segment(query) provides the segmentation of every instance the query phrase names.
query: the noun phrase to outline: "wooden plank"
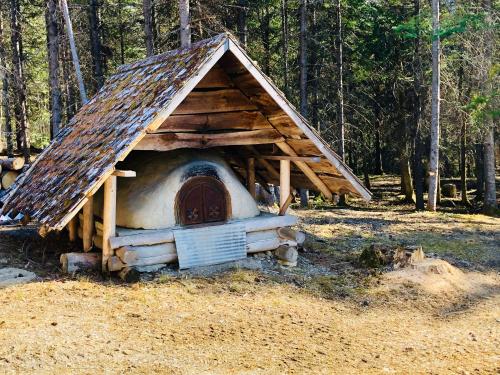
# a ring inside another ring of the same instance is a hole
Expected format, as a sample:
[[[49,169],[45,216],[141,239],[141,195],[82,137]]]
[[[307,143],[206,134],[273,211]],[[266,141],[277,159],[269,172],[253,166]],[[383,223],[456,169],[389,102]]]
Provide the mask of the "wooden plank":
[[[301,170],[311,181],[317,187],[320,192],[324,194],[327,199],[331,200],[333,197],[332,193],[326,185],[306,163],[301,161],[296,161],[294,162]],[[291,156],[297,156],[297,154],[288,144],[283,142],[284,143],[277,143],[277,145],[282,151]]]
[[[113,176],[120,177],[136,177],[136,173],[135,171],[127,170],[115,170],[112,174]]]
[[[268,129],[272,127],[263,115],[263,114],[257,111],[239,111],[235,112],[228,112],[188,115],[171,115],[154,133],[173,132],[207,131],[224,130],[247,130]]]
[[[83,247],[83,251],[86,252],[91,250],[93,245],[92,241],[94,230],[94,201],[93,196],[88,199],[87,203],[83,206],[83,226],[82,235]]]
[[[291,194],[290,191],[290,160],[281,160],[280,163],[280,216],[286,215],[286,207],[285,212],[281,213],[281,209],[285,206],[288,199]]]
[[[310,157],[294,156],[274,155],[262,155],[258,158],[262,159],[273,160],[281,160],[300,161],[314,163],[318,163],[322,160],[321,159],[320,157]]]
[[[222,133],[207,134],[193,133],[173,133],[151,134],[146,135],[138,144],[135,149],[139,150],[168,151],[183,148],[194,148],[203,149],[222,146],[241,145],[266,144],[270,143],[283,142],[284,138],[274,129],[263,129],[259,130]]]
[[[238,89],[224,89],[220,90],[203,92],[191,92],[181,104],[176,109],[173,113],[174,115],[185,114],[210,113],[219,112],[226,112],[248,110],[255,110],[258,108]]]
[[[314,144],[314,143],[307,139],[295,140],[297,139],[291,139],[287,140],[288,145],[298,154],[303,156],[307,155],[308,156],[322,156],[322,154]]]
[[[233,87],[234,85],[230,78],[224,70],[216,65],[208,72],[198,84],[194,89],[221,88],[226,88]]]
[[[253,158],[248,158],[247,161],[247,188],[251,196],[255,199],[256,197],[256,187],[255,185],[256,181],[255,170],[255,159]]]
[[[113,255],[113,251],[110,245],[109,239],[115,236],[116,230],[116,200],[117,180],[117,176],[111,176],[104,183],[103,215],[103,225],[102,248],[102,269],[104,273],[107,268],[108,259]]]
[[[282,134],[288,138],[300,139],[304,136],[304,132],[295,124],[291,118],[282,111],[279,111],[278,114],[272,116],[268,116],[267,119],[272,126],[278,130]]]

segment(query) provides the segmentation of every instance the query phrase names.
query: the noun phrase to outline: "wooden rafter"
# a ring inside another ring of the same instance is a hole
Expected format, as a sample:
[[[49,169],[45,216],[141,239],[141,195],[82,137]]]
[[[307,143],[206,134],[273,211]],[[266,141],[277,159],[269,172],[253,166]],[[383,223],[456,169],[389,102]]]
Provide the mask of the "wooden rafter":
[[[247,145],[260,144],[267,144],[279,142],[283,142],[284,140],[280,133],[273,129],[262,129],[260,130],[233,132],[207,134],[205,133],[173,133],[151,134],[146,135],[138,144],[135,149],[140,150],[167,151],[183,148],[188,148],[203,149],[222,146]]]

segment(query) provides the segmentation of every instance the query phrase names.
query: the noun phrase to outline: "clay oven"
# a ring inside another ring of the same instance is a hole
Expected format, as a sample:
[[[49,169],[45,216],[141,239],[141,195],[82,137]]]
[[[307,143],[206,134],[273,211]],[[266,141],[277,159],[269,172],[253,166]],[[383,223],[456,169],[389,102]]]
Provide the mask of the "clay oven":
[[[164,229],[177,226],[198,225],[212,223],[223,223],[227,221],[254,217],[260,214],[256,202],[225,160],[213,152],[207,151],[179,150],[164,153],[160,152],[138,151],[131,154],[120,167],[136,171],[136,177],[120,180],[117,187],[116,224],[121,227],[136,229]],[[99,192],[95,202],[95,213],[102,218],[102,192]]]

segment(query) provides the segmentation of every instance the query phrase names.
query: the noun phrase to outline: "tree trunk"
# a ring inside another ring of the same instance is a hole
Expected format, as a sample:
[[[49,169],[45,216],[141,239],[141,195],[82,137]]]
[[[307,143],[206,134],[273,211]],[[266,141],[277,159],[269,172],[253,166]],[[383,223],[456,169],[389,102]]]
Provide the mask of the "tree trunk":
[[[475,164],[476,186],[476,193],[475,200],[479,202],[483,200],[484,194],[484,161],[483,144],[476,144],[475,149]]]
[[[369,157],[366,155],[370,155],[367,153],[363,158],[363,171],[364,183],[365,187],[369,190],[371,190],[371,184],[369,174],[370,168],[370,164]]]
[[[319,59],[318,52],[318,44],[314,41],[317,41],[319,36],[318,33],[317,16],[317,12],[316,7],[313,3],[313,29],[312,29],[314,45],[311,51],[311,62],[313,75],[312,84],[312,115],[311,122],[313,127],[317,129],[318,132],[321,132],[318,113],[319,109],[319,100],[318,96],[319,86],[318,82],[319,78],[319,71],[320,65],[318,59]]]
[[[429,170],[429,182],[428,205],[427,209],[435,212],[436,208],[438,189],[439,167],[440,121],[440,43],[439,30],[440,26],[439,21],[439,0],[432,0],[432,26],[433,30],[432,53],[432,87],[431,120],[431,132]]]
[[[405,202],[411,203],[415,202],[413,194],[413,186],[410,167],[409,158],[405,155],[401,155],[400,160],[401,183],[402,191],[405,197]]]
[[[89,14],[90,36],[91,52],[94,75],[94,78],[96,82],[96,87],[97,91],[101,88],[104,82],[104,77],[102,59],[102,52],[100,36],[100,25],[98,5],[98,0],[89,0]]]
[[[301,0],[299,12],[300,14],[300,54],[299,58],[300,72],[300,112],[306,119],[308,114],[307,89],[307,0]],[[308,193],[306,189],[300,189],[300,201],[301,207],[307,207],[308,203]]]
[[[484,147],[484,176],[485,184],[483,208],[484,213],[489,214],[495,214],[497,210],[496,190],[495,171],[495,126],[491,117],[486,115],[485,120],[486,129],[483,143]],[[484,8],[486,15],[486,19],[490,29],[485,32],[485,70],[483,74],[483,85],[485,93],[489,95],[493,93],[492,80],[489,76],[492,64],[492,56],[495,39],[495,35],[493,31],[493,23],[491,15],[492,9],[491,0],[484,0]]]
[[[375,174],[380,175],[384,174],[383,169],[382,155],[381,136],[381,120],[380,120],[377,115],[376,123],[375,136]]]
[[[14,88],[16,96],[14,109],[16,122],[16,132],[18,148],[22,150],[26,163],[30,162],[30,154],[29,131],[27,118],[26,97],[26,88],[23,65],[23,59],[22,38],[21,27],[19,19],[20,14],[20,5],[19,0],[11,0],[11,36],[12,58],[13,76]]]
[[[238,3],[238,18],[237,22],[238,30],[238,36],[240,41],[242,45],[246,47],[247,45],[247,37],[248,33],[247,26],[248,1],[249,0],[239,0]]]
[[[122,0],[118,0],[118,7],[119,29],[119,33],[120,55],[120,62],[122,65],[125,64],[125,37],[124,32],[125,34],[125,28],[122,11],[123,5],[123,4]]]
[[[460,165],[461,187],[461,202],[465,205],[469,205],[467,194],[467,159],[466,155],[467,145],[467,120],[463,113],[459,113],[458,117],[458,121],[461,122],[460,139]],[[464,70],[463,65],[465,62],[461,59],[461,65],[458,72],[458,88],[459,101],[460,105],[465,105],[463,90]]]
[[[339,137],[340,141],[339,150],[339,154],[344,162],[345,160],[345,133],[344,110],[343,66],[343,49],[342,26],[342,17],[341,0],[336,0],[336,24],[337,22],[336,38],[337,82],[338,87],[337,98],[337,119],[339,130]],[[347,205],[347,195],[341,194],[339,202],[340,205]]]
[[[288,48],[289,44],[288,35],[288,0],[282,0],[281,4],[282,36],[282,51],[283,55],[282,59],[283,65],[284,93],[286,97],[289,97],[289,82],[288,75],[289,71],[288,62]]]
[[[69,54],[68,45],[68,41],[61,33],[62,44],[60,50],[60,59],[61,61],[60,66],[62,66],[63,90],[63,96],[64,112],[66,119],[66,125],[70,120],[76,111],[78,104],[77,97],[73,83],[70,67],[71,61]]]
[[[264,73],[268,76],[270,76],[271,53],[270,48],[270,19],[269,6],[264,6],[263,9],[263,15],[261,19],[261,26],[260,24],[261,32],[261,37],[263,49],[264,49],[263,68]]]
[[[154,45],[153,28],[152,5],[152,0],[143,0],[143,5],[144,27],[145,38],[146,50],[146,54],[148,57],[154,55]]]
[[[414,109],[412,118],[413,122],[414,148],[414,166],[415,204],[416,210],[425,210],[424,197],[424,169],[422,161],[422,158],[424,154],[422,137],[421,130],[421,115],[423,111],[422,91],[423,73],[420,53],[420,0],[414,0],[414,12],[416,23],[416,37],[414,43],[414,48],[413,71],[414,75],[413,94],[413,107]]]
[[[9,82],[6,51],[4,42],[3,11],[3,4],[0,4],[0,75],[2,82],[2,110],[3,116],[5,120],[5,129],[7,148],[7,153],[9,157],[13,157],[13,146],[11,118],[10,114],[9,97]]]
[[[81,101],[82,105],[88,101],[84,83],[77,51],[73,31],[72,25],[67,4],[66,0],[60,0],[63,16],[66,24],[66,28],[73,62],[76,78],[77,78]]]
[[[496,213],[497,207],[496,192],[495,169],[495,157],[494,134],[494,125],[488,124],[483,144],[484,146],[484,181],[485,183],[483,212],[487,214],[492,214]]]
[[[191,34],[190,23],[189,4],[189,0],[179,0],[179,5],[180,27],[180,33],[181,47],[184,48],[191,46]]]
[[[53,139],[59,132],[61,124],[62,113],[61,94],[59,80],[59,32],[57,18],[57,0],[48,0],[46,14],[47,36],[48,55],[50,99],[51,121],[51,139]]]
[[[337,107],[337,118],[339,130],[340,145],[339,148],[339,154],[345,162],[345,135],[344,112],[343,83],[343,50],[342,27],[342,19],[341,0],[336,0],[336,16],[337,26],[336,39],[337,79],[338,88]]]

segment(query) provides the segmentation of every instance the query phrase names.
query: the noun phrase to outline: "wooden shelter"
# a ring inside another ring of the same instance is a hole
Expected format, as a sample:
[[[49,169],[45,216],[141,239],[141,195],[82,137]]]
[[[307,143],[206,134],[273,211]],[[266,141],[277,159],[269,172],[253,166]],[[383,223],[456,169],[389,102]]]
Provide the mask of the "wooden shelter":
[[[221,198],[225,188],[221,182],[200,174],[187,182],[181,193],[179,206],[187,208],[196,196],[204,210],[208,209],[204,201],[220,200],[221,211],[211,218],[207,211],[198,219],[181,212],[176,227],[180,228],[194,224],[209,224],[213,222],[241,222],[247,233],[274,231],[295,224],[295,218],[284,214],[291,201],[291,188],[306,188],[320,192],[328,200],[335,194],[353,194],[369,200],[371,195],[361,182],[321,138],[269,79],[260,70],[231,35],[223,34],[195,43],[191,47],[172,51],[120,67],[94,98],[85,105],[36,160],[4,199],[2,214],[13,217],[21,213],[28,219],[39,224],[41,234],[68,227],[72,238],[80,232],[86,252],[96,245],[102,248],[103,269],[114,270],[143,262],[137,262],[139,252],[158,257],[157,263],[165,263],[177,258],[173,228],[162,228],[155,230],[131,231],[116,227],[117,179],[133,178],[141,172],[122,168],[135,152],[144,151],[164,152],[165,160],[175,157],[175,149],[209,149],[222,157],[234,173],[247,186],[249,194],[255,197],[255,183],[280,185],[280,216],[262,215],[237,221],[226,215],[228,203]],[[249,235],[268,241],[268,245],[254,248],[268,250],[283,243],[294,244],[291,231],[281,230],[281,235]],[[95,215],[94,196],[99,191],[103,192],[100,217]],[[79,232],[77,223],[78,216],[82,219]]]

